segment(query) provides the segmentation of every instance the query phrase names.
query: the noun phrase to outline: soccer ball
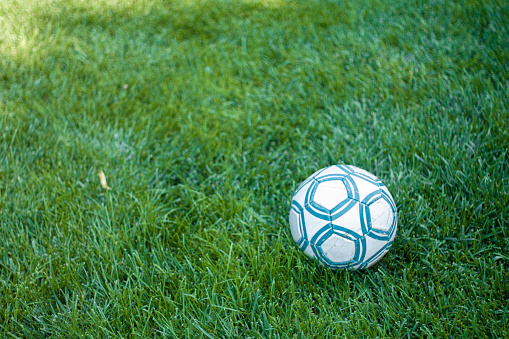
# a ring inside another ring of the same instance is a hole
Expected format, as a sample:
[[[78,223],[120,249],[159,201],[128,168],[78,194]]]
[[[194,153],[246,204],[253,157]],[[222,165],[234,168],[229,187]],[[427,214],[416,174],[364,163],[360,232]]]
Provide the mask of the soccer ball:
[[[289,215],[291,234],[294,240],[306,255],[333,269],[363,269],[371,266],[381,259],[390,248],[396,235],[397,225],[397,209],[390,192],[376,176],[362,169],[349,165],[335,165],[317,171],[302,183],[294,194]]]

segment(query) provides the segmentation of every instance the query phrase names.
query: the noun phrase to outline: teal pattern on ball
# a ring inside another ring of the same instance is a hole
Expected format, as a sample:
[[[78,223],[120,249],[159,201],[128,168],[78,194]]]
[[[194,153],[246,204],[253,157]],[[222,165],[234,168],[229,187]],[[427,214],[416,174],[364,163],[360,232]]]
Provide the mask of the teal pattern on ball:
[[[384,256],[392,245],[397,229],[397,210],[393,198],[385,185],[375,175],[351,165],[335,165],[317,171],[303,182],[296,191],[292,200],[289,217],[291,233],[295,242],[308,256],[333,269],[362,269],[372,266]]]

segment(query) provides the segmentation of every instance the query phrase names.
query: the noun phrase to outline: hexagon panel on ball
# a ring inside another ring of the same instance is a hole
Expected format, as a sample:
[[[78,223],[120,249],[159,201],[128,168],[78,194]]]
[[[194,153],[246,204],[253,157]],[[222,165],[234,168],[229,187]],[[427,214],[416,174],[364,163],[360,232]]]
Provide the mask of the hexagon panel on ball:
[[[350,182],[346,175],[340,175],[334,174],[316,178],[312,182],[306,195],[305,208],[313,215],[324,220],[332,220],[347,212],[356,202],[356,192],[355,185]]]
[[[367,205],[365,209],[368,232],[373,238],[386,241],[390,240],[397,227],[397,215],[396,208],[391,198],[384,194],[380,198]]]

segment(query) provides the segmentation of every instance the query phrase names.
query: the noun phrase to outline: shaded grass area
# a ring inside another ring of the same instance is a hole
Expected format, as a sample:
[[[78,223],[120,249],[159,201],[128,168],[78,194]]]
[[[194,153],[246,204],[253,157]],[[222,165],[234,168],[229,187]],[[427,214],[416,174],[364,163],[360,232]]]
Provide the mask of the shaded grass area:
[[[271,337],[503,337],[508,331],[509,167],[509,6],[503,1],[271,1],[78,1],[20,0],[0,3],[0,329],[8,337],[80,336]],[[298,184],[317,169],[337,163],[353,164],[375,173],[391,190],[399,209],[399,231],[393,248],[375,268],[359,272],[332,272],[306,259],[291,239],[287,219],[292,194]],[[97,174],[105,171],[111,191],[101,188]]]

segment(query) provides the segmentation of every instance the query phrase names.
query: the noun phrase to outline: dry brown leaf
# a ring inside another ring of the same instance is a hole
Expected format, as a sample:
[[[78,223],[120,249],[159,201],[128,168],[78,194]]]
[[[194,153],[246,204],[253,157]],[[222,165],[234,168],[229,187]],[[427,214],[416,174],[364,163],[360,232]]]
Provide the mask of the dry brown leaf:
[[[102,188],[109,190],[111,189],[107,184],[106,177],[103,171],[101,170],[100,169],[99,175],[100,181]]]

